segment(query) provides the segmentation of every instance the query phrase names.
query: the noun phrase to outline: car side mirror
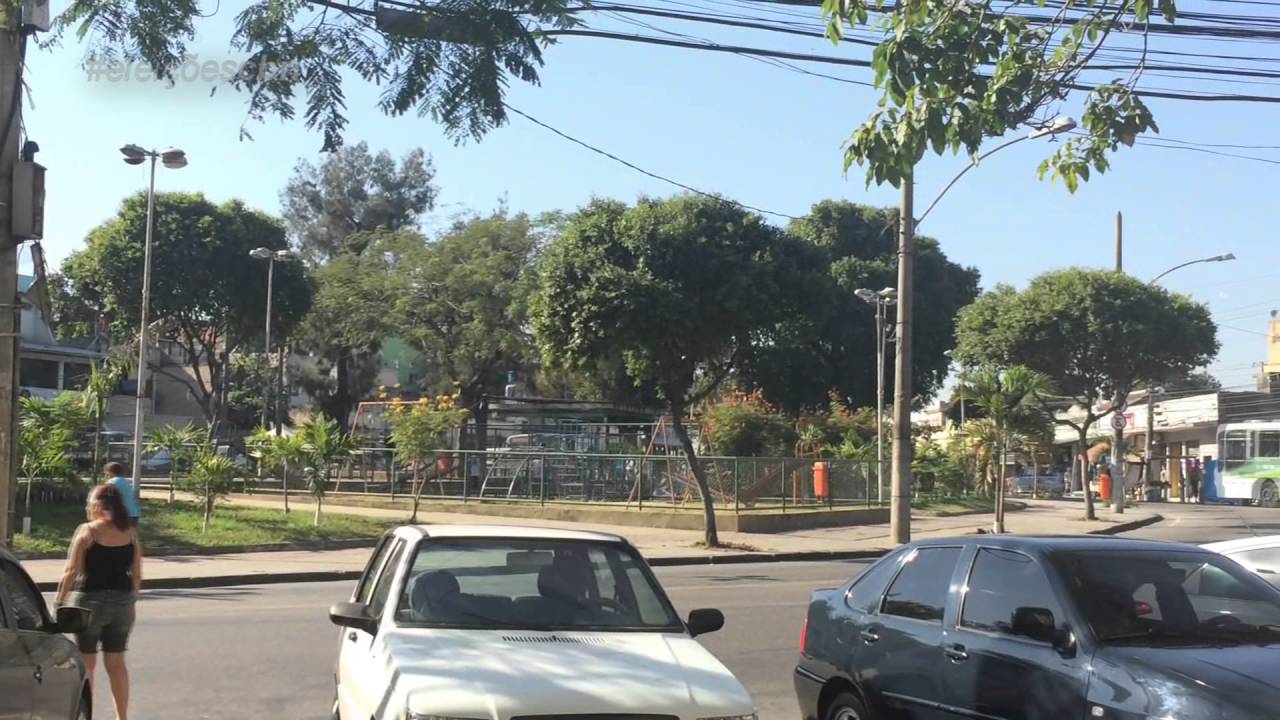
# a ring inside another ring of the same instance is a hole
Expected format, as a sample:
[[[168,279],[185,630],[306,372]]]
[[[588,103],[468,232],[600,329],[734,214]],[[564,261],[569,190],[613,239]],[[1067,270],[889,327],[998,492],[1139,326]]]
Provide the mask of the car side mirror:
[[[700,635],[707,634],[720,630],[724,625],[724,615],[719,609],[697,609],[690,612],[686,626],[691,636],[696,637]]]
[[[378,626],[378,618],[372,616],[369,606],[362,603],[345,602],[334,604],[329,611],[329,615],[331,622],[338,626],[361,630],[371,635],[376,635]]]
[[[1013,634],[1048,643],[1053,643],[1056,635],[1056,622],[1052,612],[1046,608],[1030,607],[1017,607],[1013,614],[1011,628]]]
[[[54,622],[45,626],[44,630],[51,634],[78,633],[83,631],[87,628],[92,617],[92,611],[86,608],[71,606],[61,606],[56,609],[56,618]]]

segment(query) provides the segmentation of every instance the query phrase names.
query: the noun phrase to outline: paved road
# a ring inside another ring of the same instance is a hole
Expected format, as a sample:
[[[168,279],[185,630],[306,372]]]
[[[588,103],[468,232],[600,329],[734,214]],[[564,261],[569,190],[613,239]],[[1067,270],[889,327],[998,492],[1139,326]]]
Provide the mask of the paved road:
[[[139,606],[137,627],[131,644],[130,663],[134,681],[133,715],[143,718],[287,718],[291,720],[327,720],[332,694],[332,664],[338,635],[325,616],[328,605],[350,593],[350,583],[319,583],[196,590],[146,592]],[[813,588],[834,585],[861,571],[864,563],[825,562],[660,568],[659,575],[680,612],[710,605],[725,611],[726,629],[704,638],[704,643],[748,686],[766,720],[794,720],[798,713],[790,681],[804,608]],[[95,717],[112,718],[104,681],[96,705]]]
[[[1255,507],[1232,506],[1209,504],[1150,503],[1140,506],[1143,513],[1149,510],[1159,513],[1166,519],[1162,522],[1128,533],[1125,537],[1131,537],[1193,543],[1203,543],[1261,535],[1280,535],[1280,510]]]

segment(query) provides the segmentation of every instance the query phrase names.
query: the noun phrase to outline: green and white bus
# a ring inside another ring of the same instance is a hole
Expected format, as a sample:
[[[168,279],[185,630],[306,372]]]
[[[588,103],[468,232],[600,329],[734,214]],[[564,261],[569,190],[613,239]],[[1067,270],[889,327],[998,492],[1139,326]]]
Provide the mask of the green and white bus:
[[[1212,488],[1208,494],[1216,495],[1216,499],[1251,501],[1266,507],[1280,507],[1280,421],[1260,421],[1221,424],[1218,431],[1219,472],[1214,473]]]

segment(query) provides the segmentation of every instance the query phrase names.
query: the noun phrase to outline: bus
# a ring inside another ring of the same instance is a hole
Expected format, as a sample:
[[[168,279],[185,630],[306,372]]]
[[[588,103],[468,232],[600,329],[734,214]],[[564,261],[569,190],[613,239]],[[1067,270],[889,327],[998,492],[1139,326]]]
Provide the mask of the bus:
[[[1222,424],[1218,432],[1219,466],[1214,478],[1214,490],[1218,499],[1249,501],[1267,507],[1280,507],[1280,421],[1254,421]]]

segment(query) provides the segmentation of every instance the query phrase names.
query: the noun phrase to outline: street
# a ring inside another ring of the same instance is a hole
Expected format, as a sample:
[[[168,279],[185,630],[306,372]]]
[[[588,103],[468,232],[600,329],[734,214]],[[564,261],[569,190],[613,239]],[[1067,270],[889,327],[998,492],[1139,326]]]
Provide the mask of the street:
[[[332,671],[337,633],[326,617],[327,606],[348,596],[350,583],[316,583],[147,592],[141,601],[129,655],[134,688],[131,712],[141,718],[288,718],[292,720],[327,720],[333,691]],[[731,669],[752,693],[764,720],[794,720],[798,712],[792,689],[792,675],[804,609],[812,589],[837,584],[862,571],[864,562],[829,562],[690,566],[657,569],[657,573],[682,615],[698,607],[718,607],[727,615],[725,629],[704,638],[705,645]],[[113,718],[102,672],[94,717]]]

